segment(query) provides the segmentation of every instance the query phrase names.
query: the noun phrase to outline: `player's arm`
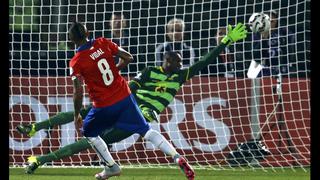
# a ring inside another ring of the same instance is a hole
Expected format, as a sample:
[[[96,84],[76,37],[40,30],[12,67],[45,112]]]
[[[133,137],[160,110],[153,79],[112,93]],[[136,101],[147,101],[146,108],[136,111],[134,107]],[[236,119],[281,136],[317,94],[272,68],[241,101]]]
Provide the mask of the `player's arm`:
[[[131,92],[135,94],[138,89],[143,85],[147,78],[149,72],[148,67],[144,69],[135,76],[129,83],[129,87],[131,91]]]
[[[222,50],[224,50],[226,46],[228,46],[237,41],[246,38],[247,33],[246,26],[241,23],[238,23],[235,28],[232,29],[231,25],[228,25],[228,32],[226,36],[222,39],[220,44],[204,56],[197,62],[188,69],[186,70],[188,71],[186,79],[189,79],[196,75],[203,69],[209,65],[211,63],[218,57]]]
[[[81,81],[76,77],[74,76],[72,77],[73,83],[73,94],[74,112],[74,117],[75,125],[78,132],[81,126],[82,128],[82,118],[80,114],[80,110],[82,106],[83,100],[83,90]]]
[[[133,60],[133,56],[128,52],[122,48],[120,47],[118,47],[118,54],[117,54],[119,57],[119,61],[117,65],[116,65],[119,70],[123,69],[125,67]]]

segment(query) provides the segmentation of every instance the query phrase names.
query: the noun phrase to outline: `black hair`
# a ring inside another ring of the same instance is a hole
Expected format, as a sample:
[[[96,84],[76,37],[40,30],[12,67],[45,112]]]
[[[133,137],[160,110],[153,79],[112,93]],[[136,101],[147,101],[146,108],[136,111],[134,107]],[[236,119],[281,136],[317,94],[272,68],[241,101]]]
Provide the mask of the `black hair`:
[[[84,25],[82,23],[78,22],[73,22],[70,28],[69,29],[69,34],[72,34],[73,40],[76,41],[80,41],[86,38],[86,29]]]
[[[164,58],[165,59],[174,59],[174,60],[179,58],[178,54],[179,55],[182,55],[178,52],[172,51],[167,51],[166,53],[165,51]]]

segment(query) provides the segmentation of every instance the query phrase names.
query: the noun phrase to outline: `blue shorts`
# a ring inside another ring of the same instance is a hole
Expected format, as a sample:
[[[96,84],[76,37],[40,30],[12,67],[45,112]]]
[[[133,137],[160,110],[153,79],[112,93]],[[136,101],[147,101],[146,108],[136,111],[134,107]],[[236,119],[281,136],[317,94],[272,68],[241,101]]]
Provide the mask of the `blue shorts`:
[[[117,128],[126,131],[143,135],[151,128],[144,118],[132,94],[124,99],[110,106],[107,106],[102,108],[98,108],[92,107],[85,119],[83,123],[83,127],[82,132],[85,137],[95,137],[102,133],[106,129],[113,128]]]

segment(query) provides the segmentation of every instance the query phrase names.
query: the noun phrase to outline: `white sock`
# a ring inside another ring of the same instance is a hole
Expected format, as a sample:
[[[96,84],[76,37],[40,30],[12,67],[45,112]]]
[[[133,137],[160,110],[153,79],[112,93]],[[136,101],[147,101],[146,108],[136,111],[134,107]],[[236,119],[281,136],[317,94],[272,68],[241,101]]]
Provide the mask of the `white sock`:
[[[163,152],[167,155],[169,155],[173,157],[176,157],[177,153],[178,154],[174,147],[166,140],[164,136],[163,136],[158,132],[154,130],[151,129],[145,134],[144,139],[145,139],[149,141]]]
[[[107,165],[108,166],[112,166],[116,163],[115,162],[110,153],[108,149],[106,144],[100,136],[96,136],[98,137],[87,137],[88,140],[91,145],[98,155],[100,159],[102,159]]]

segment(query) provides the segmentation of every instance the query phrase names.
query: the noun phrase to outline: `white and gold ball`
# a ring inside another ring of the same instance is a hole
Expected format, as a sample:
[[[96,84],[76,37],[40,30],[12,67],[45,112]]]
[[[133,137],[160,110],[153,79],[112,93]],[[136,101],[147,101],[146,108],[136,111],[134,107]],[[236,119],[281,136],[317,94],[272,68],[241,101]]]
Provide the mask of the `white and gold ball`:
[[[261,12],[262,13],[253,13],[249,19],[249,21],[250,29],[255,33],[261,33],[266,32],[270,30],[270,19],[269,15],[265,14]]]

